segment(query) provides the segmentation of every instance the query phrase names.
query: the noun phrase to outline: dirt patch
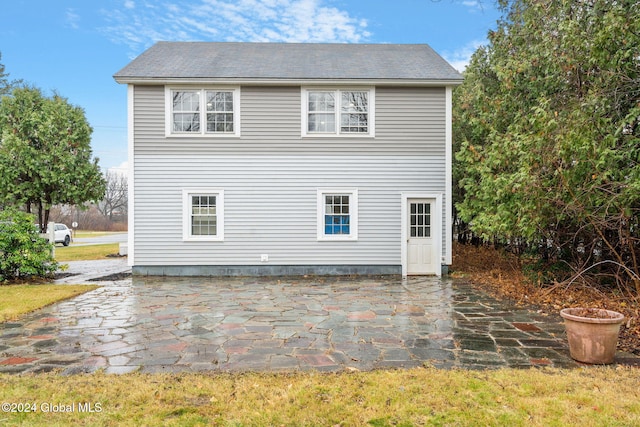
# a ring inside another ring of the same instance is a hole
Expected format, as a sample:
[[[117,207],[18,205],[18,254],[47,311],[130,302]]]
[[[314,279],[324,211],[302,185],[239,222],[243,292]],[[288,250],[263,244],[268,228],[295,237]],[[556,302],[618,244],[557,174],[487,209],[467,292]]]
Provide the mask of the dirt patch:
[[[625,316],[626,320],[622,326],[618,345],[618,349],[640,355],[640,309],[638,301],[613,289],[598,289],[575,280],[570,286],[562,285],[549,285],[534,283],[524,276],[519,259],[513,255],[488,247],[454,244],[452,276],[466,278],[472,283],[495,297],[510,300],[518,306],[532,308],[541,312],[557,314],[561,309],[571,307],[601,308],[619,312]]]
[[[54,280],[57,280],[61,279],[78,275],[78,273],[59,272],[58,272],[54,274]]]
[[[91,279],[87,280],[91,282],[110,281],[118,281],[127,279],[131,277],[131,272],[126,272],[124,273],[116,273],[96,278]]]

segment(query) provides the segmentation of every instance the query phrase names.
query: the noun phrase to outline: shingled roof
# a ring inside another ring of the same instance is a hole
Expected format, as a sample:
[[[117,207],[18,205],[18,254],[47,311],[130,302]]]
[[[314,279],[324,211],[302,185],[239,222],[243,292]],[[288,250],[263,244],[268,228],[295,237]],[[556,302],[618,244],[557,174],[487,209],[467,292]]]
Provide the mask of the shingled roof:
[[[147,50],[113,76],[120,83],[132,83],[172,81],[278,81],[297,80],[308,81],[339,80],[359,80],[368,81],[387,80],[411,82],[456,84],[461,82],[462,76],[427,44],[361,44],[257,43],[186,42],[159,42]]]

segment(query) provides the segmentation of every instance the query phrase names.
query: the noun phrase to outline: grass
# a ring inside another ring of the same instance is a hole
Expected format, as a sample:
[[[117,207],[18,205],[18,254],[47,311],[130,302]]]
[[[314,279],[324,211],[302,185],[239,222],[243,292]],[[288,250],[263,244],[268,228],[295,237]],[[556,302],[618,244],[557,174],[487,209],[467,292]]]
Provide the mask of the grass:
[[[81,246],[74,246],[72,245],[65,247],[56,246],[55,251],[55,257],[58,262],[86,260],[95,260],[107,258],[107,255],[115,254],[119,253],[119,243],[110,243],[108,244],[91,245]]]
[[[329,374],[316,373],[154,374],[107,375],[101,372],[90,375],[60,376],[55,373],[18,375],[0,374],[0,402],[13,403],[21,412],[0,411],[0,424],[50,427],[71,425],[262,426],[412,426],[425,425],[504,426],[619,426],[640,425],[640,392],[637,367],[594,367],[570,370],[547,369],[470,371],[427,368]],[[0,319],[12,319],[40,307],[94,288],[96,286],[14,285],[0,288]],[[59,257],[67,250],[80,250],[76,259],[85,259],[92,246],[55,249]],[[117,245],[100,245],[102,256],[116,252]]]
[[[68,299],[97,288],[97,285],[64,285],[42,284],[13,284],[11,285],[0,286],[0,322],[17,319],[22,315],[62,300]],[[82,246],[56,247],[55,255],[58,262],[81,260],[90,260],[103,259],[110,254],[119,253],[119,243]]]
[[[0,286],[0,322],[17,319],[21,316],[35,310],[62,300],[68,299],[83,293],[96,289],[99,286],[91,285],[58,285],[44,284],[28,285],[14,285]]]
[[[627,426],[640,424],[640,392],[637,386],[638,370],[633,368],[595,368],[568,370],[524,370],[468,371],[456,370],[450,371],[423,368],[407,370],[328,374],[315,373],[273,374],[149,374],[107,375],[102,373],[64,377],[52,374],[14,376],[0,374],[0,402],[18,403],[33,402],[36,408],[35,413],[0,413],[0,424],[63,426],[72,424],[77,425],[258,426],[284,425],[299,426],[404,426],[425,425],[504,426]],[[55,404],[72,408],[73,412],[44,412],[47,406]],[[100,412],[87,412],[88,404],[94,409],[100,407]]]
[[[98,231],[76,230],[73,235],[74,238],[86,238],[99,237],[114,234],[120,234],[125,232],[116,232]]]

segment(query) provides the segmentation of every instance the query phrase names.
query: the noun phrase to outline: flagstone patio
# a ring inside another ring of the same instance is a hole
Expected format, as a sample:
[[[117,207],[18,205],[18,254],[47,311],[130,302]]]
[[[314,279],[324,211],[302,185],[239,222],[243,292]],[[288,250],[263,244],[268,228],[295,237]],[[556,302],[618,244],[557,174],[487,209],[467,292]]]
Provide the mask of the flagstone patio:
[[[405,368],[428,365],[440,368],[489,369],[504,367],[526,368],[539,366],[574,367],[581,366],[570,358],[562,318],[517,308],[513,304],[496,300],[461,280],[430,278],[367,277],[349,278],[328,277],[296,278],[136,278],[106,283],[99,289],[28,315],[18,321],[0,324],[0,372],[20,373],[59,370],[64,374],[91,372],[102,369],[109,373],[145,372],[264,371],[314,370],[323,371],[366,370],[385,368]],[[621,354],[618,363],[636,363],[637,359]]]

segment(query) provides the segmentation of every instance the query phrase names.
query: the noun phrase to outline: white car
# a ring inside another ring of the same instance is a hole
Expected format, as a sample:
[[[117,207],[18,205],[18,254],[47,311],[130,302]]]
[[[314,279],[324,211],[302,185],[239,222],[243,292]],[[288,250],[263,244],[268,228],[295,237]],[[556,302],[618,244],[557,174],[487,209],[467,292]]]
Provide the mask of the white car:
[[[71,231],[66,225],[57,223],[55,225],[55,243],[61,243],[65,246],[69,245],[71,241]]]

